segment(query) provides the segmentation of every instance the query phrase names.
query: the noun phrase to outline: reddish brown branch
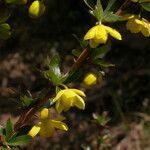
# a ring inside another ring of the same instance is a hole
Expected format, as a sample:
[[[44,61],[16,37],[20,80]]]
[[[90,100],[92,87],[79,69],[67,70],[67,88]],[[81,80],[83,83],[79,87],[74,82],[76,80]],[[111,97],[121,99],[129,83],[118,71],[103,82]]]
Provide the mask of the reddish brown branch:
[[[80,68],[80,67],[86,58],[89,52],[90,48],[88,48],[88,47],[84,49],[76,61],[71,68],[70,71],[76,70],[76,69]]]
[[[121,6],[115,13],[118,17],[121,13],[124,6],[125,7],[129,2],[129,0],[125,0],[125,1]]]
[[[32,108],[30,108],[26,109],[21,115],[18,120],[15,124],[14,129],[16,131],[26,124],[39,109],[48,101],[48,99],[52,97],[53,95],[54,97],[55,90],[56,89],[52,86],[49,91],[45,96],[44,98],[37,101],[37,104],[36,102]],[[89,48],[85,48],[78,58],[76,62],[75,62],[71,68],[70,72],[71,71],[78,69],[81,66],[83,62],[86,58],[89,52]]]
[[[21,116],[20,116],[18,120],[15,124],[14,129],[16,131],[28,122],[35,113],[39,110],[41,106],[45,104],[48,100],[48,99],[54,95],[54,88],[53,86],[45,96],[44,98],[37,101],[37,104],[36,102],[32,108],[29,108],[23,112]]]

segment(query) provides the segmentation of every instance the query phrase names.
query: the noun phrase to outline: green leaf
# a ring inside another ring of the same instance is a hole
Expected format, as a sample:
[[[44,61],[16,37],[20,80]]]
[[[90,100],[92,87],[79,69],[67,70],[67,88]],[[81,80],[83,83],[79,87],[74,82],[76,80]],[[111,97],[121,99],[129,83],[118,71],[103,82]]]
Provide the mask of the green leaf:
[[[10,138],[13,132],[13,125],[10,119],[11,118],[9,118],[6,123],[6,129],[5,127],[6,133],[6,141]]]
[[[141,5],[143,8],[144,9],[149,12],[150,12],[150,3],[141,3]]]
[[[34,100],[31,98],[25,95],[22,100],[23,104],[24,107],[28,107],[34,104],[35,100]]]
[[[75,70],[77,71],[70,72],[68,76],[64,82],[64,84],[67,84],[74,81],[75,80],[77,80],[80,76],[82,72],[80,71],[82,70]]]
[[[10,28],[9,24],[5,23],[1,24],[0,25],[0,39],[1,39],[5,40],[9,38],[11,34],[10,29]]]
[[[55,55],[51,60],[49,65],[50,69],[51,70],[52,70],[55,75],[60,76],[61,76],[60,68],[59,67],[60,59],[59,55]]]
[[[4,133],[4,128],[2,126],[0,129],[0,134],[3,135]]]
[[[115,65],[107,62],[101,59],[95,59],[97,60],[93,60],[93,63],[97,65],[101,65],[99,66],[106,68],[110,67],[114,67]]]
[[[114,12],[107,11],[106,13],[105,11],[103,18],[103,22],[115,22],[121,19],[120,18],[120,17],[114,14],[112,13]]]
[[[150,0],[136,0],[136,2],[142,3],[146,2],[150,2]]]
[[[99,115],[94,113],[93,116],[93,117],[97,122],[100,126],[104,126],[108,123],[109,119],[105,116],[103,115]]]
[[[2,146],[0,146],[0,150],[8,150],[8,149]]]
[[[25,145],[31,142],[32,138],[28,135],[21,135],[23,136],[19,136],[12,138],[13,139],[9,140],[8,145],[13,146],[20,146]]]
[[[94,6],[95,5],[93,0],[84,0],[85,4],[92,10],[93,10]]]
[[[101,0],[97,0],[97,5],[96,3],[95,10],[93,12],[95,16],[98,20],[99,21],[101,21],[103,17],[103,8],[101,2]]]
[[[53,83],[53,85],[57,85],[60,84],[61,77],[56,74],[55,73],[53,70],[49,70],[41,72],[43,73],[44,77]]]
[[[109,1],[105,10],[103,11],[105,12],[110,11],[114,11],[114,8],[116,8],[116,5],[115,5],[117,1],[118,0],[109,0]]]
[[[109,41],[108,43],[100,47],[94,49],[91,54],[90,57],[93,59],[102,58],[110,51],[111,47],[111,42]]]

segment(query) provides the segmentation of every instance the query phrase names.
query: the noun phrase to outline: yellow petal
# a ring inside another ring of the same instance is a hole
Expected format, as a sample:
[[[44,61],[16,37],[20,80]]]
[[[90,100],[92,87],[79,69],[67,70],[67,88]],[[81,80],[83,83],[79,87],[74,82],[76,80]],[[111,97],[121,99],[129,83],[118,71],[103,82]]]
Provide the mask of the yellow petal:
[[[96,30],[97,28],[96,33],[94,39],[94,41],[97,43],[101,43],[99,44],[103,43],[106,43],[107,39],[108,38],[107,33],[104,27],[102,26],[104,25],[97,25],[97,26]]]
[[[135,19],[135,18],[128,20],[127,24],[126,25],[127,30],[128,30],[132,33],[137,33],[141,31],[141,24],[138,24],[140,23],[136,20]]]
[[[40,125],[39,124],[35,124],[37,125],[34,125],[31,129],[28,134],[29,135],[32,137],[34,137],[39,133],[40,129]]]
[[[52,101],[55,102],[60,99],[65,90],[62,90],[58,92],[56,96]]]
[[[85,108],[85,103],[83,99],[82,97],[81,99],[81,97],[77,95],[76,98],[76,100],[74,100],[74,105],[78,107],[80,109],[84,110]]]
[[[141,31],[142,33],[145,37],[149,37],[150,35],[150,23],[144,22],[143,21],[143,25]]]
[[[135,17],[133,14],[125,14],[127,15],[120,16],[120,20],[123,21],[131,19]]]
[[[55,120],[51,120],[51,123],[53,127],[58,129],[67,131],[68,129],[67,125],[64,123],[60,121]]]
[[[91,73],[87,75],[86,76],[84,79],[84,84],[88,86],[95,85],[97,81],[97,76],[95,74]]]
[[[100,43],[96,43],[93,39],[91,39],[89,44],[90,44],[91,49],[92,48],[96,48],[99,44]]]
[[[95,34],[97,30],[97,26],[92,27],[86,34],[85,33],[84,40],[88,40],[94,38]]]
[[[76,89],[69,89],[71,90],[77,94],[81,96],[86,97],[85,93],[83,91]]]
[[[46,122],[42,122],[41,126],[40,135],[41,137],[46,138],[51,137],[54,133],[55,129],[54,131],[54,128],[51,123],[51,120],[47,120]]]
[[[108,33],[113,37],[116,39],[121,40],[122,40],[121,34],[116,30],[110,27],[106,26],[103,25],[105,29],[107,32]]]
[[[49,116],[49,110],[47,108],[43,108],[40,113],[40,119],[47,119]]]
[[[55,108],[58,113],[61,113],[62,112],[64,108],[62,104],[60,104],[60,101],[57,101],[55,105]]]

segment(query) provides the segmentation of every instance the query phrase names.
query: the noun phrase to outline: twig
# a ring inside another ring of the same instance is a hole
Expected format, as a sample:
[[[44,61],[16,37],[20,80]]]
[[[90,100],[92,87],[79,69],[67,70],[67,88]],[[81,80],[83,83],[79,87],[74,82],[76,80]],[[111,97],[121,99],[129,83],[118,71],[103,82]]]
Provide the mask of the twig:
[[[27,123],[32,117],[41,107],[44,104],[48,101],[48,99],[52,97],[53,95],[54,97],[55,90],[54,86],[51,86],[50,90],[49,91],[45,96],[44,98],[37,101],[32,108],[27,108],[21,115],[16,123],[15,122],[14,128],[15,132]],[[86,58],[89,52],[89,48],[85,48],[78,58],[77,60],[73,65],[70,70],[71,71],[78,69],[82,64]]]
[[[128,4],[129,0],[125,0],[125,1],[121,6],[115,13],[118,17],[121,13],[122,11],[122,8],[126,6]]]

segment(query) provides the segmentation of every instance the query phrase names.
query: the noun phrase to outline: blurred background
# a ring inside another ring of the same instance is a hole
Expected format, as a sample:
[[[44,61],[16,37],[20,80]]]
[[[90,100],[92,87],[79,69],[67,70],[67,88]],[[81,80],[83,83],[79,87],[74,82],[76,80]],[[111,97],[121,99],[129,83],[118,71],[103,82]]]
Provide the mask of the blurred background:
[[[85,112],[83,111],[72,109],[68,112],[63,114],[65,116],[70,129],[67,133],[61,132],[57,132],[54,137],[47,140],[41,139],[39,137],[35,138],[30,146],[22,148],[26,150],[32,150],[36,149],[41,150],[46,150],[50,149],[55,150],[77,150],[81,149],[86,150],[150,150],[150,115],[150,50],[149,46],[150,38],[145,38],[140,34],[132,34],[127,31],[125,27],[125,22],[115,23],[111,26],[115,28],[123,35],[123,41],[120,42],[113,40],[111,50],[104,58],[115,65],[115,67],[106,69],[106,74],[100,83],[93,88],[88,88],[81,84],[82,78],[71,86],[83,89],[87,95]],[[18,103],[20,100],[19,95],[24,93],[27,90],[34,94],[42,89],[42,87],[47,86],[47,82],[37,70],[43,68],[43,64],[48,55],[49,57],[53,51],[57,51],[62,59],[62,64],[64,71],[68,69],[73,62],[73,58],[71,54],[72,50],[79,47],[78,41],[74,38],[73,34],[75,34],[79,37],[82,38],[89,28],[95,24],[95,19],[89,14],[88,9],[82,0],[57,0],[53,1],[45,0],[46,10],[45,14],[41,17],[37,19],[31,19],[28,15],[28,8],[32,1],[30,0],[27,5],[21,6],[13,6],[12,14],[8,21],[12,28],[12,34],[11,38],[5,41],[0,41],[0,124],[2,125],[9,117],[11,114],[15,123],[20,112]],[[97,123],[92,114],[99,116],[105,116],[109,121],[106,127],[103,127]],[[149,14],[143,13],[145,18],[150,19]],[[18,102],[14,101],[13,96],[18,97]],[[51,113],[55,113],[53,109]]]

